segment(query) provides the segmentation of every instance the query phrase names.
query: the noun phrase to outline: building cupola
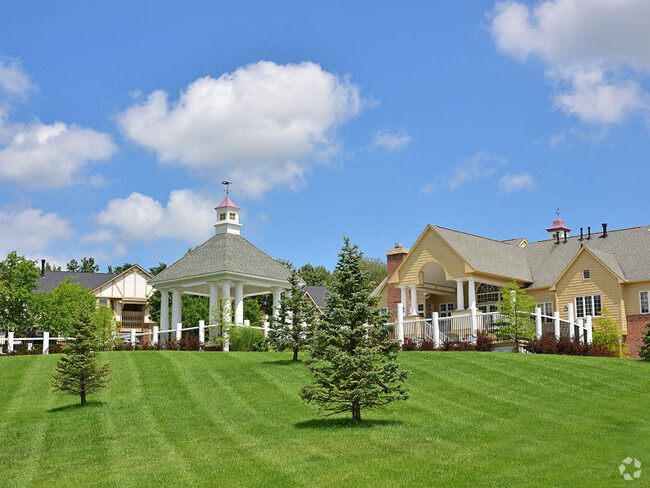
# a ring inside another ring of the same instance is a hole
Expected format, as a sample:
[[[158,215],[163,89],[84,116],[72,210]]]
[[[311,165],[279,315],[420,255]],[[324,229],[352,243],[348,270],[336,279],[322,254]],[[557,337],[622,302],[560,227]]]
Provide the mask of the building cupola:
[[[240,230],[241,226],[239,219],[240,207],[235,204],[230,198],[228,194],[226,197],[215,209],[217,213],[217,221],[214,225],[215,229],[215,235],[226,234],[226,233],[231,234],[240,235]]]
[[[557,218],[553,222],[551,226],[545,230],[549,233],[549,238],[554,239],[557,232],[561,236],[565,236],[564,232],[568,236],[571,230],[571,229],[567,227],[563,220],[559,218],[560,212],[558,207],[556,212]]]

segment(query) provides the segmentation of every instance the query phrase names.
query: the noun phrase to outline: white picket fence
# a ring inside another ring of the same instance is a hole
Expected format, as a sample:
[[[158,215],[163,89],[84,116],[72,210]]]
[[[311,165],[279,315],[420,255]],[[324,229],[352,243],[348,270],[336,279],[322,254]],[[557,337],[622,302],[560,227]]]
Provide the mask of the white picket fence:
[[[433,341],[436,347],[440,347],[445,340],[475,342],[479,332],[484,332],[496,339],[497,323],[505,318],[497,312],[482,313],[472,308],[468,313],[441,318],[437,312],[433,313],[431,318],[404,318],[404,306],[400,302],[397,307],[397,321],[388,325],[395,326],[397,339],[403,344],[406,340],[421,341]],[[540,338],[547,328],[549,333],[551,327],[556,338],[567,336],[572,340],[578,338],[581,342],[592,343],[593,337],[593,318],[589,316],[575,320],[573,304],[568,305],[568,320],[562,319],[557,311],[551,316],[543,315],[540,308],[536,308],[532,316],[535,322],[535,329],[536,337]]]
[[[164,342],[172,339],[180,341],[183,336],[183,332],[198,330],[199,342],[205,345],[205,338],[206,330],[215,329],[221,326],[213,324],[205,324],[205,321],[199,321],[199,326],[183,328],[181,323],[177,323],[173,330],[159,330],[159,326],[154,326],[151,331],[138,333],[132,328],[127,336],[131,345],[136,345],[139,337],[141,343],[144,342],[144,337],[149,337],[151,343],[155,345],[160,342]],[[0,338],[0,354],[4,353],[6,345],[6,353],[13,353],[17,344],[27,343],[28,350],[33,350],[33,343],[42,343],[42,354],[49,354],[50,347],[50,343],[54,342],[71,340],[75,338],[69,337],[50,337],[49,332],[44,331],[42,337],[15,337],[14,331],[10,331],[5,338]],[[268,334],[271,329],[268,321],[264,321],[263,327],[250,326],[249,320],[245,320],[243,325],[237,324],[232,324],[228,327],[242,327],[264,331],[264,337],[268,337]],[[229,351],[230,342],[226,332],[224,346],[224,351]]]

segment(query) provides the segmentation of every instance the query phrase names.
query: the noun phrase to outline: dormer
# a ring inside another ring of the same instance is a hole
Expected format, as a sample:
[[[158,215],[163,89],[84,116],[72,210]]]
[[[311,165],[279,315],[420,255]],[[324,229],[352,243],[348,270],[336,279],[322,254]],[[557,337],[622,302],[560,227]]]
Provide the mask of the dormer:
[[[214,225],[215,229],[215,235],[225,234],[226,233],[240,235],[241,224],[239,222],[239,216],[240,208],[227,196],[215,209],[217,214],[217,221]]]

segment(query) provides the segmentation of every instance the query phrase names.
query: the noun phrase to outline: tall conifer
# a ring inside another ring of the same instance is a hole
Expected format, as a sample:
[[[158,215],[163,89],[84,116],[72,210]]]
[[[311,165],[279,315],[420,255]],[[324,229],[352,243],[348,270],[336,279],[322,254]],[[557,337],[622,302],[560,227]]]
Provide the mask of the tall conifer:
[[[335,278],[331,292],[326,297],[328,308],[319,322],[315,325],[313,338],[308,350],[314,361],[308,365],[315,379],[315,383],[302,388],[300,394],[305,402],[316,404],[325,416],[346,412],[350,412],[354,420],[361,421],[361,409],[380,408],[396,400],[406,400],[410,396],[404,383],[410,371],[400,370],[397,361],[400,346],[398,341],[388,339],[388,328],[384,325],[388,317],[377,308],[379,297],[371,296],[367,271],[363,271],[362,254],[356,245],[351,245],[349,238],[345,238],[334,273]]]

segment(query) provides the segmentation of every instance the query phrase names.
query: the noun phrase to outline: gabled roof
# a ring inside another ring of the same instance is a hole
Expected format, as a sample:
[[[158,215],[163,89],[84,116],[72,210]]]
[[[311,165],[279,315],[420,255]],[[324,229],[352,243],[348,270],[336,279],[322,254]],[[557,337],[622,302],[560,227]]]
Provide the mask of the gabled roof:
[[[305,293],[309,295],[316,305],[321,311],[326,309],[327,305],[324,297],[329,291],[327,287],[323,286],[304,286],[303,289]]]
[[[113,276],[113,278],[109,279],[93,288],[92,290],[95,291],[100,288],[107,283],[111,281],[117,281],[119,278],[132,271],[134,268],[141,271],[148,278],[152,278],[153,275],[136,263],[129,268],[125,270],[121,273]]]
[[[48,292],[53,288],[55,288],[69,276],[72,283],[79,283],[88,289],[93,290],[98,287],[119,275],[111,273],[86,273],[66,271],[55,271],[45,270],[43,276],[40,281],[40,286],[33,292],[39,294]]]
[[[614,255],[601,251],[595,250],[591,250],[588,248],[583,246],[577,251],[575,255],[560,274],[556,278],[551,286],[551,290],[554,290],[561,279],[572,266],[581,254],[586,253],[590,254],[622,282],[625,278],[618,264]]]
[[[165,269],[148,282],[154,284],[169,281],[224,272],[236,273],[283,281],[288,280],[289,270],[248,241],[239,235],[225,233],[214,236],[193,250]]]
[[[431,225],[439,234],[474,270],[501,276],[509,277],[528,282],[532,281],[530,269],[527,262],[525,248],[518,247],[499,241],[442,227]]]

